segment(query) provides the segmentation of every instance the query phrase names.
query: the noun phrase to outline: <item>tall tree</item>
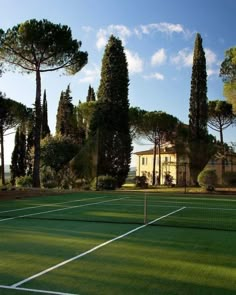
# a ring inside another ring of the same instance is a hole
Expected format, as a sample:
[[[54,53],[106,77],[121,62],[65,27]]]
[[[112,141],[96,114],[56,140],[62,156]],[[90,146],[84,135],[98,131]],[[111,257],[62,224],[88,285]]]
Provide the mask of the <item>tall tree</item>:
[[[90,123],[96,108],[96,101],[90,101],[82,103],[80,102],[77,108],[77,125],[80,132],[79,133],[82,139],[88,138],[89,129]]]
[[[26,155],[27,171],[27,175],[29,176],[33,176],[33,155],[32,151],[34,146],[34,136],[35,132],[34,123],[34,109],[30,109],[29,112],[29,116],[28,121],[26,127],[27,142],[26,143]]]
[[[236,122],[236,117],[233,113],[232,104],[226,102],[226,101],[219,100],[215,100],[213,101],[209,101],[208,106],[208,126],[215,131],[219,132],[220,134],[220,152],[221,160],[222,172],[222,176],[224,175],[225,169],[225,147],[223,137],[223,130],[230,126],[231,125]]]
[[[124,182],[128,174],[131,157],[132,143],[129,126],[129,112],[128,89],[129,82],[127,61],[121,41],[113,36],[111,36],[106,46],[102,61],[101,78],[97,96],[98,101],[95,112],[90,124],[91,135],[97,136],[98,142],[98,175],[109,175],[115,178],[118,186],[121,186]]]
[[[64,136],[74,138],[75,140],[77,133],[76,114],[74,104],[73,106],[70,88],[69,84],[65,92],[63,90],[61,93],[60,99],[59,101],[57,113],[56,128],[56,134]]]
[[[94,89],[90,86],[92,85],[89,85],[88,92],[86,99],[87,102],[91,101],[95,101],[96,99]]]
[[[59,24],[54,24],[44,19],[39,21],[32,19],[20,24],[19,24],[8,30],[1,36],[0,59],[6,64],[21,69],[21,71],[28,73],[35,72],[36,76],[35,119],[34,154],[33,181],[33,187],[40,187],[40,177],[39,173],[40,163],[40,159],[41,115],[41,73],[50,71],[55,71],[63,68],[69,74],[76,74],[87,62],[87,53],[80,51],[81,42],[74,39],[72,39],[71,29],[67,26]]]
[[[1,168],[2,184],[5,185],[5,181],[4,160],[4,136],[6,136],[8,130],[14,128],[25,120],[27,119],[27,111],[26,107],[22,104],[8,98],[6,98],[0,91],[0,134],[1,156]]]
[[[223,130],[227,128],[234,123],[236,118],[233,112],[232,108],[232,104],[226,102],[226,101],[219,100],[215,100],[213,101],[209,101],[208,106],[208,126],[215,131],[219,132],[220,134],[220,142],[223,146],[224,143],[223,136]]]
[[[207,129],[208,112],[207,89],[207,81],[206,64],[205,53],[202,44],[202,40],[201,36],[198,32],[195,39],[192,70],[191,85],[190,101],[189,114],[189,147],[190,151],[189,155],[190,161],[190,172],[193,183],[197,183],[197,177],[199,173],[207,163],[209,159],[207,153],[207,138],[208,134]]]
[[[50,135],[50,129],[48,125],[48,110],[47,105],[46,90],[44,90],[43,98],[42,111],[42,118],[41,133],[41,137],[42,139],[49,135]]]
[[[153,143],[153,174],[152,185],[156,185],[156,156],[158,153],[158,172],[157,183],[160,184],[160,179],[162,171],[161,170],[161,149],[163,145],[169,142],[174,140],[177,129],[178,123],[178,119],[164,112],[158,111],[160,112],[147,112],[143,115],[143,119],[139,131],[141,134],[143,136],[151,142]]]
[[[11,183],[15,185],[15,181],[16,177],[25,176],[26,174],[26,147],[26,140],[25,129],[23,125],[17,128],[15,136],[15,145],[12,154],[11,164],[10,168],[11,172]]]
[[[232,47],[225,52],[225,58],[221,65],[220,74],[223,80],[224,84],[224,94],[227,99],[227,101],[233,105],[233,111],[236,112],[236,47]]]

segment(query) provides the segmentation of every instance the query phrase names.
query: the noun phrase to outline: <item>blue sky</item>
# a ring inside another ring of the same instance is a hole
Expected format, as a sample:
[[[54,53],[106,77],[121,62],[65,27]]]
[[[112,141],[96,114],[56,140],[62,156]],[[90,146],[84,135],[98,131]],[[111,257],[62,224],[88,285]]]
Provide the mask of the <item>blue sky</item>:
[[[122,40],[129,66],[129,76],[130,80],[129,93],[130,105],[151,111],[156,110],[164,111],[177,117],[183,122],[188,123],[189,102],[192,64],[192,55],[196,31],[201,34],[206,55],[208,78],[208,100],[223,99],[223,84],[219,74],[220,65],[224,58],[225,51],[229,48],[235,46],[236,34],[234,29],[236,5],[236,0],[20,0],[0,0],[1,13],[0,27],[5,30],[29,19],[46,19],[54,23],[59,23],[67,25],[72,29],[73,38],[82,41],[81,50],[88,52],[88,63],[85,68],[74,76],[66,76],[60,71],[42,75],[42,90],[46,88],[47,94],[50,130],[54,134],[57,108],[61,91],[66,89],[69,83],[72,91],[73,102],[76,106],[79,100],[85,101],[89,85],[97,91],[100,79],[101,62],[107,40],[112,33]],[[0,79],[0,91],[5,92],[7,97],[22,102],[31,108],[35,98],[35,75],[24,75],[17,73],[6,72]],[[14,140],[14,136],[8,136],[5,141],[6,163],[10,164],[11,155]],[[225,142],[235,142],[235,128],[228,128],[225,133]],[[134,151],[145,149],[150,147],[140,145],[136,142],[134,146]]]

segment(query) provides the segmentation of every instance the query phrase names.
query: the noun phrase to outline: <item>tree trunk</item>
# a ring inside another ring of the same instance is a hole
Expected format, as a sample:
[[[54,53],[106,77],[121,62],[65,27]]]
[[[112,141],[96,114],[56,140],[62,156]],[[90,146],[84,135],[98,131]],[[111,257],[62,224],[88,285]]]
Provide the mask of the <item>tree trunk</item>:
[[[0,126],[0,135],[1,151],[1,173],[2,185],[5,185],[5,169],[4,164],[5,166],[4,161],[4,141],[3,132],[3,128],[4,127]]]
[[[158,175],[159,173],[158,178],[158,182],[160,186],[161,182],[161,146],[162,145],[158,144],[158,152],[159,160],[158,158],[159,162],[159,164],[158,164],[159,166]]]
[[[155,174],[156,168],[156,143],[154,143],[153,158],[153,174],[152,181],[152,185],[155,185],[156,181],[156,172]]]
[[[222,147],[222,154],[221,167],[222,165],[221,174],[221,182],[223,185],[223,178],[225,171],[225,162],[226,158],[225,155],[225,151],[223,137],[223,131],[221,126],[220,128],[220,140]]]
[[[38,69],[36,72],[36,89],[35,110],[35,116],[34,137],[34,149],[35,147],[34,154],[34,158],[33,177],[33,187],[40,187],[40,147],[41,127],[41,81],[40,72]]]

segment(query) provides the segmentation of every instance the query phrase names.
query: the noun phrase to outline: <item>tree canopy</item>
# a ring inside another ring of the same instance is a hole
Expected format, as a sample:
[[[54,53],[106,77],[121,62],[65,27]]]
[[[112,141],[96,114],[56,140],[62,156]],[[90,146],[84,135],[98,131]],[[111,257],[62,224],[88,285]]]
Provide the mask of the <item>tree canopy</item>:
[[[215,100],[213,101],[209,101],[208,106],[208,123],[209,127],[216,131],[220,133],[220,141],[222,145],[224,143],[223,136],[223,130],[225,129],[234,123],[236,118],[233,112],[232,108],[232,104],[226,102],[226,101],[219,100]]]
[[[220,74],[223,80],[224,84],[224,94],[227,99],[227,101],[233,105],[233,111],[236,112],[236,47],[232,47],[225,52],[225,58],[221,65]]]
[[[63,68],[68,74],[76,74],[87,62],[87,53],[79,50],[82,44],[82,42],[72,38],[71,30],[67,25],[55,24],[44,19],[39,21],[35,19],[31,19],[15,26],[5,32],[1,32],[0,57],[0,61],[4,62],[5,66],[9,66],[11,70],[15,68],[23,72],[29,73],[34,72],[36,73],[36,87],[35,110],[35,122],[34,126],[35,130],[34,139],[34,155],[33,178],[33,187],[40,187],[40,177],[39,173],[40,165],[40,154],[41,122],[42,118],[41,113],[41,73],[55,71]]]

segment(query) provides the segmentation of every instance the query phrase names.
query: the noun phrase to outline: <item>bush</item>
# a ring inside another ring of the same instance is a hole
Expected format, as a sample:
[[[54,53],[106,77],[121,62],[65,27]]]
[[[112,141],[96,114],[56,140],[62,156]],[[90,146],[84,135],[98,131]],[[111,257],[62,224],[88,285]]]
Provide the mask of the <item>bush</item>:
[[[198,176],[198,182],[200,186],[205,188],[205,189],[209,191],[213,191],[217,183],[217,179],[216,170],[212,169],[204,169]]]
[[[53,188],[57,187],[57,181],[55,173],[50,167],[42,166],[44,167],[41,167],[40,175],[41,179],[41,182],[44,188]]]
[[[17,177],[16,180],[16,185],[22,187],[32,187],[33,181],[32,176],[20,176],[22,177]]]
[[[92,183],[92,187],[100,190],[106,189],[104,190],[114,190],[116,187],[116,181],[114,177],[106,175],[108,176],[99,176],[97,179],[95,178]],[[97,183],[97,188],[96,185],[96,181]]]
[[[136,179],[136,187],[145,188],[147,188],[148,187],[147,178],[146,176],[136,176],[135,181]]]
[[[223,181],[224,185],[229,186],[235,187],[236,185],[236,172],[225,172],[223,176]]]

